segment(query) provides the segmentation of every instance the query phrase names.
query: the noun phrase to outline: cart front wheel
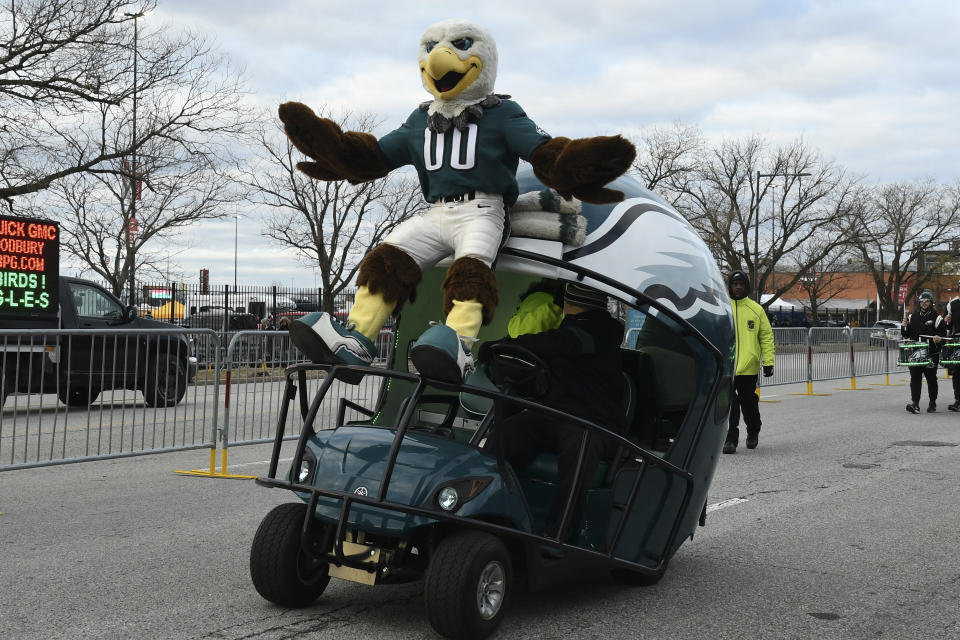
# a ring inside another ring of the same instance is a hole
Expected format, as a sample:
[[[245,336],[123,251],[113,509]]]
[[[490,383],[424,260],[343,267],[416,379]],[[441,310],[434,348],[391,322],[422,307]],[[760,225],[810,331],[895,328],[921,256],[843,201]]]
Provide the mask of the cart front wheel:
[[[277,506],[263,519],[255,535],[250,551],[250,568],[252,581],[258,593],[267,600],[285,607],[298,608],[310,605],[323,593],[329,581],[328,563],[314,559],[301,548],[302,528],[308,506],[302,503],[286,503]]]
[[[486,637],[494,631],[501,622],[505,603],[512,587],[512,572],[509,554],[501,541],[492,535],[474,530],[454,534],[442,541],[433,554],[426,576],[425,599],[427,616],[434,629],[445,637],[478,640]]]

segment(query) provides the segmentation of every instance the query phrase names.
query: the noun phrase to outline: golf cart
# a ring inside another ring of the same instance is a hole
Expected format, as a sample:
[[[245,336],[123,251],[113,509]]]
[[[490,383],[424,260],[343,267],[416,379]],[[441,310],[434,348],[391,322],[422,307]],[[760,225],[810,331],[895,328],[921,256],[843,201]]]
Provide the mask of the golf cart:
[[[519,294],[539,278],[581,282],[609,295],[613,312],[627,320],[622,355],[627,431],[617,433],[538,403],[549,381],[545,364],[523,349],[496,345],[485,369],[493,385],[454,384],[417,375],[407,357],[410,345],[439,313],[443,267],[425,272],[416,303],[407,303],[395,325],[396,345],[386,369],[300,364],[287,369],[287,389],[268,473],[258,484],[293,491],[301,500],[276,506],[262,521],[251,547],[250,566],[254,586],[265,599],[285,607],[307,607],[322,594],[331,577],[372,585],[424,579],[427,618],[436,631],[449,638],[484,638],[498,627],[511,594],[522,585],[534,590],[587,564],[608,569],[618,582],[645,586],[659,581],[675,551],[704,523],[707,495],[727,428],[733,360],[733,327],[725,284],[705,244],[680,215],[630,177],[611,183],[628,197],[616,205],[583,205],[587,241],[576,247],[549,240],[513,237],[506,243],[495,266],[501,302],[492,322],[480,331],[479,342],[502,338]],[[575,422],[583,428],[585,446],[590,438],[606,438],[615,444],[616,456],[602,462],[592,478],[582,478],[587,496],[575,522],[574,495],[568,496],[558,535],[542,536],[547,512],[557,493],[557,464],[555,455],[542,452],[527,468],[514,469],[496,452],[481,448],[504,409],[531,408]],[[355,380],[358,372],[383,383],[368,407],[328,394],[338,379]],[[278,470],[289,408],[299,411],[302,426],[289,472]],[[529,170],[520,176],[521,192],[542,189]],[[328,371],[311,399],[306,391],[317,370]]]

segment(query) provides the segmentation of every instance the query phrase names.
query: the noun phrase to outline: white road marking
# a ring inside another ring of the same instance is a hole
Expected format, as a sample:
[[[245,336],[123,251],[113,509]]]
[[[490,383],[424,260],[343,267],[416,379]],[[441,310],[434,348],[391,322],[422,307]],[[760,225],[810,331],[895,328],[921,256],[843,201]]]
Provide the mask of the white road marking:
[[[727,500],[712,504],[707,506],[706,511],[708,513],[722,509],[731,506],[747,502],[748,500],[741,498],[732,498]]]
[[[240,467],[243,467],[259,465],[269,464],[270,460],[261,461],[244,463],[237,464],[229,463],[229,468],[232,469]],[[293,460],[292,456],[291,458],[282,458],[277,462],[289,462]]]

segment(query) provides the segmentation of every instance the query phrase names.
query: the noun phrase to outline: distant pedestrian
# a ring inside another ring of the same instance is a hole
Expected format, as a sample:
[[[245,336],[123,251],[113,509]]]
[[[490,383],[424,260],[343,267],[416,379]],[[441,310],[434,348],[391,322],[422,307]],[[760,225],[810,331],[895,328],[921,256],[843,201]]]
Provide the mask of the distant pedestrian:
[[[960,294],[950,299],[946,306],[946,314],[944,319],[947,330],[947,336],[954,341],[960,339]],[[951,411],[955,412],[960,411],[960,366],[946,367],[951,376],[952,385],[954,396],[954,402],[946,407]],[[960,291],[960,281],[958,281],[958,291]]]
[[[936,401],[938,394],[937,369],[939,364],[940,344],[946,334],[947,328],[943,318],[934,309],[932,292],[925,290],[919,295],[919,308],[917,312],[903,316],[901,332],[904,338],[916,342],[923,341],[927,343],[930,364],[926,366],[909,366],[911,378],[910,382],[911,402],[906,405],[906,411],[915,414],[920,414],[919,403],[924,379],[926,377],[929,402],[926,412],[931,413],[936,411]]]
[[[735,323],[736,339],[734,387],[729,418],[729,428],[723,448],[725,454],[735,453],[738,445],[740,414],[742,410],[747,432],[746,445],[749,450],[758,447],[758,435],[762,425],[759,410],[759,399],[757,393],[757,378],[762,362],[763,374],[767,378],[773,375],[775,351],[773,333],[766,314],[759,304],[748,297],[750,286],[746,273],[738,270],[731,273],[728,280],[728,287],[732,302]]]

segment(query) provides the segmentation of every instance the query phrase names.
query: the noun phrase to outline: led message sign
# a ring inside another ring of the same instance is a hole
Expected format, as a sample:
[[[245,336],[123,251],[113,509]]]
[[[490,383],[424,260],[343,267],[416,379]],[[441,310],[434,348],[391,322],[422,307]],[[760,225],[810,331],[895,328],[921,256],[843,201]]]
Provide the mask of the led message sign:
[[[0,317],[17,317],[56,318],[59,310],[58,289],[59,257],[59,224],[48,220],[0,216]]]

